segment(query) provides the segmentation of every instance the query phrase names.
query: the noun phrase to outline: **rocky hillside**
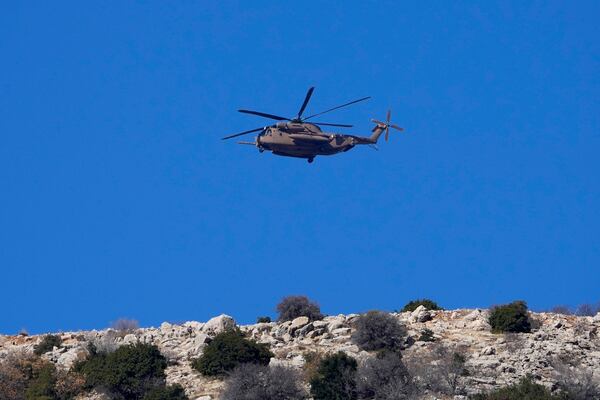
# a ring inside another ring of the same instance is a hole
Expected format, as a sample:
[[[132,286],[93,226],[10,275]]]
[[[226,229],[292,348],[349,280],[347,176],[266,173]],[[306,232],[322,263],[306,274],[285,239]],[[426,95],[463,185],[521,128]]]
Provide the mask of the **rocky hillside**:
[[[530,373],[542,384],[552,388],[556,381],[555,365],[558,360],[575,369],[600,371],[600,339],[597,334],[600,327],[600,313],[594,317],[580,317],[546,313],[530,313],[535,328],[528,334],[492,334],[489,327],[487,310],[428,311],[421,306],[413,312],[392,314],[407,327],[410,337],[403,354],[409,369],[426,368],[429,363],[435,363],[436,349],[444,348],[462,352],[466,359],[466,366],[469,372],[463,383],[469,394],[513,383]],[[78,358],[85,357],[88,343],[93,342],[100,350],[140,341],[155,344],[170,361],[167,371],[167,383],[180,383],[191,399],[216,400],[223,385],[221,380],[205,378],[190,368],[190,360],[198,357],[214,335],[237,324],[230,316],[222,315],[205,322],[188,322],[178,325],[163,322],[159,328],[143,328],[127,334],[111,330],[61,333],[63,345],[43,355],[60,368],[69,368]],[[259,342],[268,343],[275,356],[270,363],[282,363],[300,368],[305,362],[305,355],[310,352],[332,352],[343,351],[360,360],[370,356],[352,343],[353,321],[357,318],[356,314],[326,317],[322,320],[311,322],[305,316],[283,323],[263,323],[241,326],[241,330]],[[15,351],[32,351],[34,346],[41,341],[42,336],[0,336],[0,359]],[[422,334],[426,328],[433,333],[433,341],[424,341]],[[101,396],[91,394],[88,398]]]

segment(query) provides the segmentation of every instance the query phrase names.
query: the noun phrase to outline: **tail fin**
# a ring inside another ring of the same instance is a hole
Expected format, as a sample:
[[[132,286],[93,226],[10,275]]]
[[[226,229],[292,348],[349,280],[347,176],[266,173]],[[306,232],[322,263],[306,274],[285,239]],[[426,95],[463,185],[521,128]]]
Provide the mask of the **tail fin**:
[[[373,133],[372,134],[369,138],[373,143],[377,143],[378,140],[381,135],[385,129],[385,126],[383,126],[379,124],[377,124],[372,130]]]
[[[369,139],[376,144],[383,131],[385,131],[385,139],[387,142],[389,135],[389,129],[390,127],[399,131],[403,131],[404,129],[396,125],[390,123],[391,115],[391,110],[388,110],[387,115],[386,121],[384,122],[378,120],[372,119],[372,120],[376,125],[372,130],[372,134]]]

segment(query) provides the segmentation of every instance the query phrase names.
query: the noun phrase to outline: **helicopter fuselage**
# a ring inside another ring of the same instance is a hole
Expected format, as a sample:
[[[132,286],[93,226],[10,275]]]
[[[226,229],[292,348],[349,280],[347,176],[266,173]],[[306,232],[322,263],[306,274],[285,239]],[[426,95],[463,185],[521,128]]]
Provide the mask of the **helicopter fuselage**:
[[[331,155],[350,150],[357,144],[356,140],[353,136],[324,132],[317,126],[309,123],[279,123],[275,126],[266,128],[256,139],[256,146],[261,150],[267,150],[277,155],[293,157],[304,158],[311,160],[318,155]]]

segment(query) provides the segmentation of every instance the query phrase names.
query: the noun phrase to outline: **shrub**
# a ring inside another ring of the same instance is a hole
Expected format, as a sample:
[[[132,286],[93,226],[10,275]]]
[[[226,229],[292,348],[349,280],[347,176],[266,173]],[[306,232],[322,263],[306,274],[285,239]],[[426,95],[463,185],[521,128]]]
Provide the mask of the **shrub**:
[[[111,323],[111,328],[119,332],[124,333],[130,333],[135,331],[139,328],[139,324],[137,320],[129,319],[125,318],[121,318]]]
[[[321,352],[317,351],[311,351],[303,355],[305,362],[303,366],[303,373],[305,381],[310,381],[318,375],[318,370],[323,359],[325,355]]]
[[[163,387],[158,387],[150,390],[144,395],[143,400],[189,400],[183,389],[179,384],[172,385]]]
[[[409,302],[403,307],[402,312],[406,312],[410,311],[411,312],[415,310],[421,305],[423,305],[426,309],[431,310],[443,310],[443,308],[441,307],[435,302],[429,299],[416,299],[418,300],[413,300]]]
[[[572,366],[565,362],[555,361],[553,365],[556,380],[561,391],[568,400],[591,400],[600,399],[600,386],[599,373],[590,368],[587,368],[580,365]]]
[[[14,351],[8,353],[4,359],[0,360],[0,399],[23,400],[31,397],[26,397],[28,389],[40,376],[40,371],[49,366],[53,366],[47,361],[43,360],[38,356],[22,351]],[[39,387],[41,392],[42,388],[43,379],[39,381],[34,384]],[[31,388],[32,391],[37,389]]]
[[[164,371],[167,365],[165,358],[156,346],[142,343],[122,346],[111,353],[97,353],[91,346],[92,351],[88,359],[78,363],[74,367],[74,371],[84,374],[87,388],[101,387],[106,388],[116,395],[121,396],[125,399],[140,399],[147,391],[164,385],[165,379]]]
[[[307,394],[301,383],[298,372],[291,368],[280,366],[271,367],[255,364],[242,364],[235,368],[227,380],[225,388],[220,398],[222,400],[253,400],[257,399],[264,400],[303,400],[307,398]]]
[[[577,307],[575,314],[578,316],[594,316],[597,314],[596,313],[600,312],[600,307],[595,306],[591,304],[582,304]]]
[[[62,343],[62,338],[58,335],[45,335],[40,343],[34,346],[34,354],[38,356],[50,351],[55,347],[60,347]]]
[[[570,307],[562,305],[557,305],[559,306],[555,306],[550,309],[549,312],[557,314],[568,315],[573,315],[573,311],[570,308]]]
[[[411,381],[408,371],[403,362],[400,354],[393,352],[383,352],[374,357],[369,358],[360,365],[357,372],[357,386],[359,395],[361,399],[385,400],[400,400],[411,398],[414,393],[414,386]]]
[[[281,302],[277,306],[277,310],[279,314],[278,320],[281,322],[285,321],[289,321],[301,316],[306,316],[312,321],[319,320],[323,318],[318,304],[309,300],[306,296],[288,296],[283,298]]]
[[[57,399],[71,400],[74,399],[85,391],[85,377],[81,374],[73,371],[57,370],[56,375],[55,391]]]
[[[237,366],[244,363],[251,363],[263,365],[267,365],[273,355],[265,344],[260,344],[245,338],[241,331],[237,329],[222,332],[216,336],[206,347],[201,357],[192,362],[192,367],[204,375],[209,376],[219,376],[231,371]]]
[[[5,399],[24,400],[24,395],[27,385],[27,379],[23,372],[13,358],[0,361],[0,399]]]
[[[354,359],[346,355],[342,351],[336,354],[327,356],[321,362],[317,371],[317,375],[310,381],[311,389],[311,394],[314,400],[353,400],[357,399],[356,377],[357,363]]]
[[[54,400],[57,398],[55,390],[56,378],[56,370],[53,364],[47,363],[40,368],[34,371],[32,378],[27,388],[25,395],[26,400]]]
[[[369,311],[358,318],[355,323],[355,331],[352,336],[352,341],[363,350],[370,351],[382,350],[386,349],[395,351],[400,349],[406,335],[406,330],[394,316],[380,311]]]
[[[434,342],[435,340],[434,334],[432,330],[426,328],[421,331],[421,334],[418,340],[418,341],[427,342]]]
[[[554,396],[542,385],[534,383],[530,376],[522,379],[519,383],[507,387],[501,388],[491,392],[483,394],[478,394],[471,397],[472,400],[554,400],[566,399],[560,396]]]
[[[268,316],[261,316],[257,318],[257,323],[268,323],[272,322],[270,317]]]
[[[518,333],[527,333],[531,331],[531,323],[528,314],[527,304],[523,301],[516,301],[509,304],[493,307],[489,317],[489,323],[492,328],[492,332],[497,333],[507,332]]]
[[[436,344],[427,352],[412,357],[407,360],[407,366],[416,383],[424,390],[435,393],[447,395],[455,395],[464,393],[465,377],[469,375],[469,371],[465,368],[466,360],[464,349],[459,347],[453,348],[449,348],[440,344]]]

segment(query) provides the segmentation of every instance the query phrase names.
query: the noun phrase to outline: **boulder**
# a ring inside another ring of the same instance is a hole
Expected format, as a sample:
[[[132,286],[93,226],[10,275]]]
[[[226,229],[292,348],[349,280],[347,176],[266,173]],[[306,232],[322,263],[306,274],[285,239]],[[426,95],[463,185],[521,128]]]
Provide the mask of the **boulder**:
[[[224,314],[220,314],[222,315],[213,318],[206,322],[202,328],[202,332],[211,335],[215,335],[227,330],[236,328],[236,323],[234,319],[230,316]]]
[[[309,318],[305,316],[301,316],[294,319],[291,324],[289,329],[291,333],[292,332],[306,325],[310,322]]]
[[[419,322],[421,323],[426,322],[432,319],[431,312],[428,310],[422,305],[419,305],[411,314],[411,321],[415,322]]]

